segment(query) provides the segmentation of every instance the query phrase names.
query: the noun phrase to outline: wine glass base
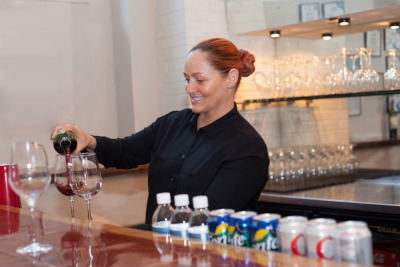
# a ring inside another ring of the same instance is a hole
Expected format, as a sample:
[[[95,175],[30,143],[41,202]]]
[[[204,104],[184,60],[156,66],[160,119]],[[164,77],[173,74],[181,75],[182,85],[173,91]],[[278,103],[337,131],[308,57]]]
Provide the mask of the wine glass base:
[[[28,255],[33,256],[38,256],[46,253],[52,250],[53,248],[53,246],[46,244],[41,244],[37,242],[36,243],[32,243],[24,247],[18,247],[16,250],[17,253],[20,254]]]

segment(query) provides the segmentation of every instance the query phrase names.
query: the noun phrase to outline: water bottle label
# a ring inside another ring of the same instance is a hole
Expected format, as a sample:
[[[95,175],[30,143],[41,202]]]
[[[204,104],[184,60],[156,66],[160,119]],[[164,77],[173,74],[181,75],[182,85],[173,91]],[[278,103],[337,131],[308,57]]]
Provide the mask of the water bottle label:
[[[161,233],[165,234],[169,234],[170,232],[170,222],[168,221],[163,221],[161,222],[157,222],[152,224],[152,228],[153,232]]]
[[[207,225],[204,225],[200,226],[190,227],[188,230],[190,239],[191,238],[193,238],[198,239],[204,241],[208,241],[209,239],[209,232],[208,227]]]
[[[176,224],[171,224],[170,227],[170,231],[172,235],[181,236],[179,237],[187,238],[188,236],[188,223],[180,223]]]

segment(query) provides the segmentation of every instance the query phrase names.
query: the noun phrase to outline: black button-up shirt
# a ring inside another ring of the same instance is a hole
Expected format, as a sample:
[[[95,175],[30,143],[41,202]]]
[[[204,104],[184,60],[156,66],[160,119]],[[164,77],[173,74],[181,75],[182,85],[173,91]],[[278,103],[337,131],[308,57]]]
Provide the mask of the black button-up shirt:
[[[235,105],[234,109],[219,119],[209,125],[197,130],[197,120],[198,116],[189,109],[169,113],[159,118],[152,124],[136,134],[120,139],[114,139],[96,136],[97,144],[95,151],[100,162],[106,167],[113,167],[127,169],[135,167],[142,164],[149,163],[148,185],[149,191],[146,214],[146,224],[151,223],[151,217],[157,206],[156,194],[162,192],[170,192],[173,200],[173,195],[187,193],[191,201],[195,195],[208,195],[209,210],[220,208],[231,208],[237,211],[244,210],[256,210],[257,200],[268,179],[268,170],[269,162],[267,148],[264,141],[257,132],[239,113]]]

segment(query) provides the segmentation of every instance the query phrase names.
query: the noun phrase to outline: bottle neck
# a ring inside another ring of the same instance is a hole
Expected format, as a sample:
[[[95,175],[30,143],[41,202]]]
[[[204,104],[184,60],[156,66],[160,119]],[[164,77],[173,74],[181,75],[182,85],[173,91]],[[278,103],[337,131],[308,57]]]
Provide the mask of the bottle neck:
[[[196,211],[199,212],[203,212],[204,214],[204,212],[208,213],[209,212],[207,207],[203,208],[195,208],[195,213]]]

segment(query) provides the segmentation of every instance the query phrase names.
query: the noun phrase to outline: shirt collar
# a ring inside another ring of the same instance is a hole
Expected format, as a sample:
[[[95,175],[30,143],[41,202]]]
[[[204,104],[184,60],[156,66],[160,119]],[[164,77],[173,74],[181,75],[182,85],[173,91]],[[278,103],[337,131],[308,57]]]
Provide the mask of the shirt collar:
[[[200,129],[201,130],[205,131],[208,136],[211,137],[215,136],[217,134],[222,130],[231,125],[231,123],[239,114],[236,103],[234,103],[234,106],[232,110],[231,110],[223,116],[210,124]],[[192,114],[188,121],[187,125],[190,125],[196,129],[197,129],[197,124],[198,114],[192,113]]]

